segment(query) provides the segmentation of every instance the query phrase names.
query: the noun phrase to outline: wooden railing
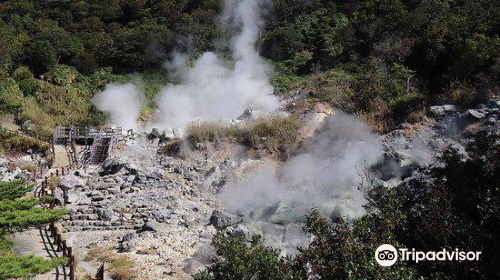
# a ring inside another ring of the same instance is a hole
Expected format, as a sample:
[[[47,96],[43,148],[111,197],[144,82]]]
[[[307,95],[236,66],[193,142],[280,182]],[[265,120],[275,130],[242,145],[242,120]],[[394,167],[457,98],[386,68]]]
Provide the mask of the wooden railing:
[[[75,258],[72,247],[68,246],[66,241],[63,237],[62,232],[59,228],[55,223],[56,222],[51,222],[48,229],[50,233],[50,237],[52,237],[54,241],[52,242],[57,246],[56,251],[61,251],[63,255],[69,261],[66,265],[69,269],[69,280],[76,280],[75,273],[76,269]],[[41,197],[45,196],[49,196],[54,197],[55,191],[55,185],[50,184],[50,178],[57,178],[61,175],[65,175],[66,171],[64,167],[60,169],[57,169],[53,172],[44,178],[42,182],[38,191],[39,192],[35,191],[35,196]],[[53,209],[55,206],[54,199],[52,199],[46,207],[49,209]],[[66,191],[67,190],[63,189],[63,207],[66,203]]]
[[[75,280],[76,263],[74,253],[72,247],[68,246],[67,243],[62,234],[62,231],[54,222],[49,223],[49,231],[51,236],[54,240],[54,243],[57,247],[57,251],[62,251],[64,257],[68,259],[68,263],[66,264],[69,268],[69,280]],[[37,197],[48,196],[54,197],[56,186],[50,184],[51,178],[58,178],[60,175],[63,176],[67,174],[67,170],[63,167],[56,170],[44,178],[41,184],[38,192],[34,192]],[[96,274],[94,278],[97,280],[104,280],[104,263],[102,263],[98,269]],[[63,196],[62,206],[65,208],[67,201],[66,189],[62,188]],[[47,206],[47,208],[51,209],[55,208],[54,198],[52,199]]]
[[[68,263],[66,264],[69,268],[69,280],[74,280],[76,279],[75,274],[76,265],[72,247],[68,246],[66,240],[64,239],[60,229],[59,228],[54,222],[53,222],[49,224],[49,229],[51,236],[54,240],[54,244],[56,245],[57,249],[57,251],[61,251],[66,259],[68,259]]]

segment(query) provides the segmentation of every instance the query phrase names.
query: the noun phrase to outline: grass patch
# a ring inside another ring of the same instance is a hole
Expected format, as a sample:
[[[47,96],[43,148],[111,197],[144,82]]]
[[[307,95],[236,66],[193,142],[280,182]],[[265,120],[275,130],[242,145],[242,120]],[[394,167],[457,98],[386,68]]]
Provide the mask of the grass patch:
[[[30,149],[38,151],[47,151],[51,146],[47,143],[34,138],[21,135],[13,134],[4,130],[0,129],[0,145],[4,150],[14,152],[25,152]]]
[[[209,122],[205,121],[203,122],[192,122],[187,126],[186,131],[187,139],[192,146],[196,146],[196,144],[208,141],[210,142],[214,142],[222,138],[228,137],[239,138],[241,134],[241,130],[235,126],[227,124],[223,124],[215,122]]]
[[[292,151],[297,139],[297,134],[298,130],[301,125],[299,121],[289,118],[277,118],[270,120],[260,119],[252,126],[250,128],[243,131],[243,142],[250,147],[257,148],[263,148],[272,151],[279,151],[288,154]]]
[[[452,81],[449,89],[445,94],[443,99],[446,103],[450,103],[455,104],[463,108],[469,108],[473,106],[478,104],[484,100],[486,96],[484,94],[480,94],[472,84],[465,82],[456,81]]]
[[[419,94],[413,93],[408,94],[400,95],[390,101],[388,105],[392,112],[394,118],[399,121],[403,121],[407,119],[412,113],[420,110],[425,104],[425,96]]]
[[[111,277],[113,279],[129,280],[136,279],[137,275],[133,268],[135,266],[135,262],[125,255],[118,254],[114,252],[113,248],[108,246],[109,247],[95,247],[90,250],[84,260],[87,261],[91,261],[104,262],[106,271]]]
[[[302,124],[300,121],[290,118],[275,118],[270,120],[264,119],[260,119],[246,127],[242,128],[236,126],[210,122],[201,122],[191,123],[186,130],[187,138],[190,144],[195,148],[198,143],[207,142],[215,142],[222,138],[228,137],[249,148],[267,150],[273,152],[281,152],[289,155],[295,146],[297,138],[297,134],[298,130]]]

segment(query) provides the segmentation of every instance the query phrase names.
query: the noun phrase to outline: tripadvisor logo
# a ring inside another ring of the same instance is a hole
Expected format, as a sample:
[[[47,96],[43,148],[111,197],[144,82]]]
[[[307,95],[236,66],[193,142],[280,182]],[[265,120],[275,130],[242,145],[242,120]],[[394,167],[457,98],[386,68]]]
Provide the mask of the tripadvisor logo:
[[[375,258],[378,263],[382,266],[387,267],[392,266],[397,260],[398,256],[396,248],[391,245],[387,244],[382,244],[384,245],[379,246],[376,251],[375,254]]]
[[[478,261],[482,252],[471,252],[460,251],[457,249],[449,251],[451,250],[444,249],[439,251],[431,251],[427,252],[417,251],[414,249],[411,250],[404,248],[399,249],[399,254],[397,249],[391,245],[387,244],[383,244],[376,249],[375,254],[375,259],[381,266],[388,267],[392,266],[399,258],[403,261],[413,261],[417,263],[421,261]]]

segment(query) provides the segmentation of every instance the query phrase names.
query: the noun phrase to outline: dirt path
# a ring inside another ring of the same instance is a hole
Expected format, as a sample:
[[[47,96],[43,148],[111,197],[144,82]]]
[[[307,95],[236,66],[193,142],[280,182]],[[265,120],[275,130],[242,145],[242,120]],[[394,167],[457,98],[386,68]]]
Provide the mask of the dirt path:
[[[38,229],[33,229],[18,233],[13,234],[10,238],[14,245],[14,249],[16,253],[22,256],[27,256],[32,254],[47,259],[62,256],[62,252],[57,250],[57,247],[54,243],[49,231],[45,227]],[[51,280],[58,279],[56,280],[68,279],[69,269],[64,266],[54,268],[52,271],[37,276],[32,279],[37,280]]]
[[[61,145],[54,145],[54,161],[52,165],[52,168],[59,168],[64,167],[66,168],[69,164],[69,159],[65,146]]]
[[[13,234],[10,238],[14,246],[13,246],[16,253],[23,256],[32,255],[48,259],[61,256],[64,254],[57,247],[47,227],[42,227]],[[55,267],[52,271],[37,276],[32,279],[36,280],[64,280],[69,279],[69,268],[64,266]],[[68,165],[69,161],[65,147],[60,145],[55,145],[55,154],[54,163],[51,169],[50,169],[44,174],[48,175],[55,172],[55,168],[65,167]],[[35,189],[27,196],[34,196]],[[41,183],[41,179],[35,184],[40,185]]]

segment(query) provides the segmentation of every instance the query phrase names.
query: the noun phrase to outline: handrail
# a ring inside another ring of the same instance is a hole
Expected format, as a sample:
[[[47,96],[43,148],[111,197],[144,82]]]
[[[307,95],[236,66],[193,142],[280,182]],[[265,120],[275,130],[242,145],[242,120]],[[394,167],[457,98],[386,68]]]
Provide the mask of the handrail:
[[[62,235],[62,231],[56,223],[52,221],[49,225],[50,236],[53,238],[58,251],[62,251],[64,257],[68,258],[68,263],[66,264],[69,268],[69,280],[76,280],[76,264],[74,252],[72,247],[68,246],[66,240]],[[45,176],[44,180],[42,181],[40,190],[37,193],[35,190],[35,196],[40,197],[45,196],[49,196],[54,197],[55,190],[55,186],[49,186],[49,178],[56,177],[57,179],[60,175],[64,176],[67,170],[63,167],[60,169],[56,169],[54,175],[53,171],[49,176]],[[99,268],[94,278],[98,280],[104,280],[104,263],[102,263]],[[63,194],[63,207],[67,206],[66,205],[67,201],[66,189],[62,188]],[[52,199],[47,207],[48,209],[54,209],[55,205]]]
[[[76,280],[75,274],[76,268],[75,261],[75,257],[73,253],[73,249],[67,245],[66,241],[63,237],[61,231],[54,221],[49,224],[50,235],[53,239],[58,251],[61,250],[64,257],[68,258],[68,263],[66,264],[69,268],[69,280]],[[55,190],[55,186],[50,186],[47,180],[55,175],[56,179],[60,174],[64,176],[65,174],[65,170],[63,166],[60,173],[58,169],[55,170],[55,174],[51,173],[50,175],[45,177],[41,184],[41,188],[37,193],[35,190],[35,196],[40,197],[45,196],[49,196],[54,197]],[[49,209],[54,209],[55,205],[52,199],[46,207]],[[66,191],[67,190],[63,189],[63,208],[66,203]]]

